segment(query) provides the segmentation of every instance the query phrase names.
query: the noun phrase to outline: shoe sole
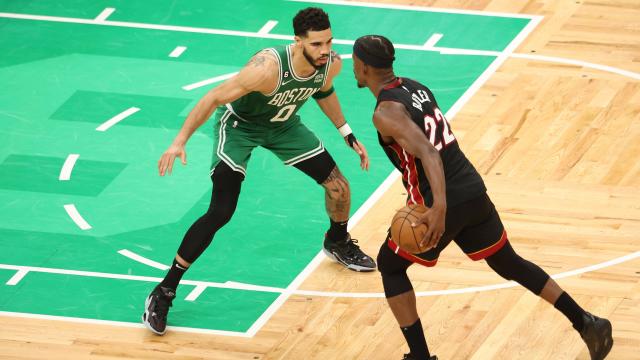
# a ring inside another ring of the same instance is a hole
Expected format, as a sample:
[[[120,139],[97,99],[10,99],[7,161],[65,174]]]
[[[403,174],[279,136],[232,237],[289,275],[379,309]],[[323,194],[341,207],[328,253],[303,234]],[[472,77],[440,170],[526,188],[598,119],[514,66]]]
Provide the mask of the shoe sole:
[[[164,335],[166,332],[166,328],[164,331],[160,332],[154,329],[151,325],[147,320],[149,314],[148,310],[151,298],[149,295],[145,301],[145,311],[142,315],[142,321],[145,326],[156,335]]]
[[[327,257],[328,257],[334,261],[343,265],[347,268],[353,271],[362,272],[370,272],[375,271],[375,267],[371,268],[347,263],[343,261],[338,257],[334,254],[326,249],[323,248],[323,251]]]

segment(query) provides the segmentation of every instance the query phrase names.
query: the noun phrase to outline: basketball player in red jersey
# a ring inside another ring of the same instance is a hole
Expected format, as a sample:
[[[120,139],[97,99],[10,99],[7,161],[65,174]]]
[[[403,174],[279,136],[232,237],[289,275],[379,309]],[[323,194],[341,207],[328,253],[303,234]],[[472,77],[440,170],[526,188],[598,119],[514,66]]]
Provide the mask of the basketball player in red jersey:
[[[380,144],[393,164],[402,174],[403,183],[408,193],[407,204],[421,204],[430,208],[417,223],[425,222],[429,230],[422,242],[430,250],[416,255],[402,251],[388,236],[380,249],[377,260],[387,300],[409,346],[411,352],[403,358],[421,360],[438,359],[429,353],[421,323],[417,313],[415,293],[406,272],[407,268],[414,263],[430,267],[435,266],[441,251],[453,240],[473,260],[484,259],[491,268],[503,278],[515,281],[552,304],[567,317],[586,343],[592,359],[604,359],[613,345],[610,322],[586,312],[541,268],[517,255],[509,242],[499,215],[487,194],[482,178],[463,153],[432,93],[427,87],[413,80],[395,76],[393,69],[395,51],[391,42],[383,36],[369,35],[358,38],[353,47],[354,73],[359,87],[367,87],[377,99],[373,120]]]

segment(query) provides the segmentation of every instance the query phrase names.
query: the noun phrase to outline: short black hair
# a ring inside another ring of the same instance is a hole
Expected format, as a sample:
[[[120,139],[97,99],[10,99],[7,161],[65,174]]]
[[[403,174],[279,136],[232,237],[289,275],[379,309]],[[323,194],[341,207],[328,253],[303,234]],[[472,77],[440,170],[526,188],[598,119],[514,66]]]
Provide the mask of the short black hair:
[[[309,7],[299,11],[293,19],[294,34],[297,36],[302,36],[306,38],[308,31],[322,31],[330,28],[329,15],[320,8],[314,7]]]
[[[357,39],[354,44],[354,53],[365,63],[377,68],[388,68],[392,67],[393,62],[395,59],[395,50],[391,41],[382,35],[366,35]]]

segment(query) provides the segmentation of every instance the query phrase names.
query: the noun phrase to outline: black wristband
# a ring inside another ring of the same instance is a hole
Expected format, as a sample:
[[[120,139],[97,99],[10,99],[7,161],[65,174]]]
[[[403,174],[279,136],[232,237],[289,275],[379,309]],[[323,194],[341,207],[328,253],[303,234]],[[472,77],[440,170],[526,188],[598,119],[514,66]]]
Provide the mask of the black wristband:
[[[346,139],[350,147],[351,146],[353,148],[355,141],[356,143],[356,138],[353,133],[352,133],[348,135],[347,134]]]
[[[311,96],[316,100],[320,100],[325,98],[331,95],[335,90],[333,86],[331,88],[326,91],[323,91],[319,90],[314,94]]]

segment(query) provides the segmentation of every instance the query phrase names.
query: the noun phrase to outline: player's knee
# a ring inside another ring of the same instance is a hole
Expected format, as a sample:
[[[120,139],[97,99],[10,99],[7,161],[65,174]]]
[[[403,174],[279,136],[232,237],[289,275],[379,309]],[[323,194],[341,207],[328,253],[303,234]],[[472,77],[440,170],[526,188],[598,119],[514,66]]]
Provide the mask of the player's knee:
[[[540,294],[550,276],[546,272],[536,265],[516,254],[508,242],[504,247],[497,252],[486,259],[487,263],[494,271],[507,280],[514,280],[535,294]]]
[[[516,269],[520,259],[521,259],[514,251],[510,244],[506,243],[501,249],[494,254],[490,256],[485,259],[490,268],[499,275],[504,278],[508,280],[513,280],[514,269]]]
[[[393,252],[388,246],[385,242],[381,247],[377,256],[377,261],[378,269],[384,277],[386,275],[402,274],[402,273],[406,274],[407,269],[412,263],[404,259]]]
[[[377,258],[378,269],[381,274],[384,291],[387,298],[389,298],[411,291],[413,288],[406,272],[407,268],[411,263],[407,261],[391,251],[386,244],[383,244]]]
[[[225,204],[226,205],[216,206],[205,214],[206,222],[213,228],[218,229],[228,223],[231,219],[234,213],[235,209]]]

